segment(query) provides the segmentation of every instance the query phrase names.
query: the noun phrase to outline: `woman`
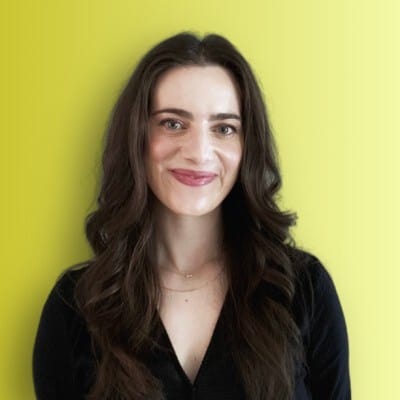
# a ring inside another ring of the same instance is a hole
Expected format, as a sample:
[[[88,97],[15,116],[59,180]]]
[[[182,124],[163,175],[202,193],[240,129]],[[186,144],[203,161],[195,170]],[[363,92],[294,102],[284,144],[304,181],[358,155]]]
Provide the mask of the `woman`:
[[[35,344],[33,361],[35,389],[38,399],[309,399],[350,399],[347,332],[342,309],[330,275],[317,258],[296,246],[288,230],[295,222],[295,214],[279,211],[275,201],[281,182],[273,139],[260,89],[248,63],[228,40],[218,35],[208,35],[201,39],[189,33],[181,33],[159,43],[143,57],[117,102],[108,131],[103,160],[103,175],[97,210],[88,216],[86,229],[95,257],[62,274],[49,296],[43,310]]]

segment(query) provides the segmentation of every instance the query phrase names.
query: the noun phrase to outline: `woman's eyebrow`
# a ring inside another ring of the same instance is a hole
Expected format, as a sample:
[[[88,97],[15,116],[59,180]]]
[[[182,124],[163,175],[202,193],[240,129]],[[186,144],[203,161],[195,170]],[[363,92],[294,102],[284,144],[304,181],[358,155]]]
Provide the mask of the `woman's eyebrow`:
[[[161,109],[153,112],[152,111],[151,116],[153,116],[160,113],[173,113],[189,119],[193,120],[193,114],[188,111],[182,109],[176,108],[164,108],[166,109]],[[234,113],[216,113],[218,114],[213,114],[211,115],[209,120],[212,121],[217,120],[234,119],[241,120],[240,116]]]

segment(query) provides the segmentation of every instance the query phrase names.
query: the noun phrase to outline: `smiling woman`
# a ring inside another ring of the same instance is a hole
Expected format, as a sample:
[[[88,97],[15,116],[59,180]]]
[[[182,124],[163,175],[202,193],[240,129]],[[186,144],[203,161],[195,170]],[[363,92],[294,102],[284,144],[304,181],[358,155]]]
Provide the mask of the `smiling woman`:
[[[274,197],[282,186],[275,146],[261,92],[249,64],[231,43],[220,35],[210,34],[201,39],[184,31],[156,45],[142,58],[118,100],[112,116],[103,157],[103,175],[97,210],[89,215],[86,222],[87,237],[95,254],[91,259],[69,268],[59,277],[44,306],[33,352],[33,368],[35,388],[38,399],[134,400],[139,399],[275,400],[350,399],[347,332],[343,312],[331,277],[317,257],[297,247],[288,229],[295,224],[296,214],[279,210]]]

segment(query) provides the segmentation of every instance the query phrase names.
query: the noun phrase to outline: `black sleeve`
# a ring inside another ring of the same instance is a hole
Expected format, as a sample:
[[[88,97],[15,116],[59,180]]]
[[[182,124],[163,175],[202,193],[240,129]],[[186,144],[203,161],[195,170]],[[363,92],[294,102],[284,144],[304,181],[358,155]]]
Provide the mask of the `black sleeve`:
[[[349,353],[347,329],[343,312],[333,280],[325,268],[316,257],[314,257],[313,268],[313,288],[314,292],[312,306],[312,313],[310,321],[310,342],[307,351],[307,360],[309,368],[309,385],[313,399],[334,400],[351,400],[351,393],[349,369]]]
[[[77,363],[75,355],[79,344],[78,339],[81,335],[82,327],[77,321],[77,314],[72,305],[72,282],[70,274],[63,276],[51,291],[43,307],[35,340],[33,352],[33,378],[36,397],[39,400],[59,400],[84,399],[83,394],[77,389],[81,386],[76,374]]]

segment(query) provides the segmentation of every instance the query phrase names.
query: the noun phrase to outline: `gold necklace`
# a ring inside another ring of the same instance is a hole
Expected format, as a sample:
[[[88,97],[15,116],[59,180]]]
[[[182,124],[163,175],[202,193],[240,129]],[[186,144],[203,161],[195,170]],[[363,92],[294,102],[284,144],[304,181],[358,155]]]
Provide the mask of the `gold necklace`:
[[[186,279],[191,278],[193,277],[193,273],[185,273],[183,274],[169,268],[163,267],[161,267],[161,269],[167,270],[180,276],[186,278]]]
[[[167,270],[180,276],[185,278],[186,279],[192,278],[195,275],[192,273],[183,273],[183,274],[173,269],[172,269],[165,267],[159,267],[162,269]],[[221,257],[218,257],[208,262],[208,263],[213,262],[220,260],[221,260]]]
[[[202,285],[196,288],[186,289],[175,289],[171,288],[161,285],[161,287],[167,290],[173,291],[176,292],[191,292],[202,288],[209,284],[209,283],[214,281],[220,276],[224,269],[224,266],[222,266],[220,270],[216,276],[211,279],[207,281]]]

